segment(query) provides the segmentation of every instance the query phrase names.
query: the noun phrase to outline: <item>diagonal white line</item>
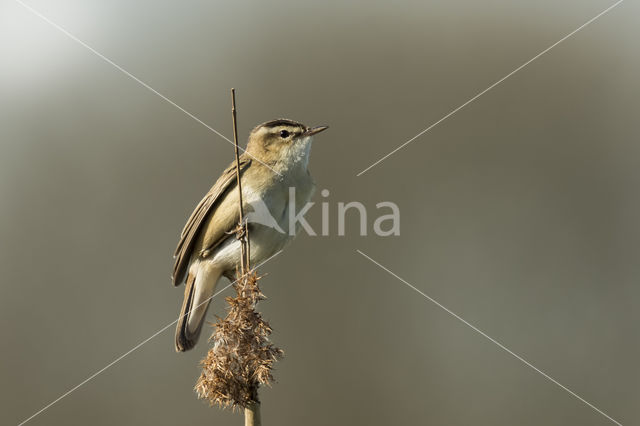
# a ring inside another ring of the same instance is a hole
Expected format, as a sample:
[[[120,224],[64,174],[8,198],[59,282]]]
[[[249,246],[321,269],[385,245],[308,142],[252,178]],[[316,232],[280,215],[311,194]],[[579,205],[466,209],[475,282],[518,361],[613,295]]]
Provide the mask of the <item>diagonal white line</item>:
[[[359,177],[406,146],[442,122],[492,89],[525,67],[537,59],[593,22],[623,2],[625,0],[620,0],[615,3],[568,34],[532,58],[521,65],[517,68],[476,95],[458,107],[453,110],[431,125],[378,160],[360,172],[355,176]]]
[[[231,144],[235,145],[234,142],[206,123],[193,114],[170,99],[137,77],[93,48],[41,13],[21,0],[15,0],[15,1],[34,14],[61,32],[74,41],[78,43],[115,68],[167,102],[188,116],[216,134]],[[242,151],[252,158],[265,166],[276,174],[281,176],[281,174],[268,165],[246,152],[246,150],[240,147]]]
[[[402,278],[360,250],[355,250],[360,254],[367,259],[415,291],[458,320],[478,333],[538,373],[567,392],[605,417],[609,420],[617,425],[621,426],[623,425],[601,410],[541,370],[519,355],[515,353],[504,345],[458,315]]]
[[[177,319],[166,325],[150,336],[96,372],[51,402],[35,413],[18,424],[18,426],[22,426],[60,401],[75,391],[79,388],[93,379],[138,349],[163,332],[178,322],[183,317],[179,316]],[[196,306],[196,308],[216,297],[238,281],[238,280],[232,282],[219,291]],[[254,270],[260,267],[284,251],[280,250],[273,255],[262,262],[253,269]]]

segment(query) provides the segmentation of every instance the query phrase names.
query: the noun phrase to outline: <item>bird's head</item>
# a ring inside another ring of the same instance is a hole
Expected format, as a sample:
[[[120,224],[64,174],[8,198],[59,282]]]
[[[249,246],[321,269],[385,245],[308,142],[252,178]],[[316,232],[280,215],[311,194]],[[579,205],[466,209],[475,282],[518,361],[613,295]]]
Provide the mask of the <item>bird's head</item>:
[[[301,123],[286,119],[277,119],[260,124],[254,128],[249,137],[247,151],[250,155],[280,171],[284,171],[298,166],[307,167],[312,140],[314,135],[328,128],[328,126],[308,127]]]

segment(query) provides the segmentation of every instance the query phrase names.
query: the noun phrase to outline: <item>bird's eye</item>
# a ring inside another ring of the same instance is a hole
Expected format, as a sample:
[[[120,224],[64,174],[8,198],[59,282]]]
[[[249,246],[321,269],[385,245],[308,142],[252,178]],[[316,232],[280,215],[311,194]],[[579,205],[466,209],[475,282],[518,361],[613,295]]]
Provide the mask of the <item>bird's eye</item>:
[[[280,133],[280,135],[282,138],[286,138],[289,137],[290,133],[286,130],[282,130]]]

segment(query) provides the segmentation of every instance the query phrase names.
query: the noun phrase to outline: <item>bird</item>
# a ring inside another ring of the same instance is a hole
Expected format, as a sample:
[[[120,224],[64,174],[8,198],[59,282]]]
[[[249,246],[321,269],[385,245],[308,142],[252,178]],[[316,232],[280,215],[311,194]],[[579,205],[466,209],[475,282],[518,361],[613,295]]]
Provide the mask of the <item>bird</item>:
[[[328,126],[308,127],[299,122],[287,119],[275,119],[256,126],[250,133],[246,149],[239,158],[239,165],[244,211],[252,211],[251,205],[267,207],[258,213],[264,217],[266,208],[274,220],[248,221],[250,263],[256,265],[274,255],[294,238],[299,226],[291,226],[291,211],[298,211],[310,201],[315,190],[315,183],[308,169],[310,152],[314,135],[325,130]],[[239,202],[236,175],[236,163],[232,162],[224,171],[204,197],[197,205],[182,230],[174,256],[175,260],[172,277],[174,287],[185,283],[184,297],[176,328],[175,345],[176,352],[183,352],[191,349],[197,344],[209,304],[218,283],[223,276],[232,280],[240,263],[241,243],[235,233],[240,223]]]

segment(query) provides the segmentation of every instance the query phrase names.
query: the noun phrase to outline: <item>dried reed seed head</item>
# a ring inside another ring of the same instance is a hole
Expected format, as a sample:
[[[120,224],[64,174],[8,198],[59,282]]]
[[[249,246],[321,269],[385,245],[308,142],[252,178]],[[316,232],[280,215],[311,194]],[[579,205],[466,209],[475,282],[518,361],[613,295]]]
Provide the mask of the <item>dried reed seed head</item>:
[[[259,277],[253,272],[240,277],[234,285],[236,296],[226,298],[228,304],[226,318],[219,318],[214,325],[215,329],[210,339],[214,342],[206,357],[201,362],[203,370],[196,384],[195,389],[199,398],[208,400],[211,405],[216,404],[222,407],[240,408],[258,402],[258,389],[260,385],[270,385],[273,381],[272,371],[274,363],[283,356],[283,351],[270,343],[268,337],[272,331],[270,326],[255,309],[257,303],[266,297],[260,292],[258,284]]]

